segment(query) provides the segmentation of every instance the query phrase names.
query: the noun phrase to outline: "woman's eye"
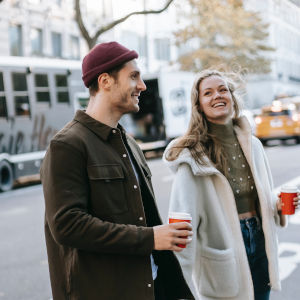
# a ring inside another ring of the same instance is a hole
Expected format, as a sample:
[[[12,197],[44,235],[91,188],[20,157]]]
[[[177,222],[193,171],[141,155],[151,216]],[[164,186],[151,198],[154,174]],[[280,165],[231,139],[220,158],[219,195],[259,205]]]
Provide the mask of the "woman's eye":
[[[207,96],[211,93],[209,92],[207,92],[203,95]]]

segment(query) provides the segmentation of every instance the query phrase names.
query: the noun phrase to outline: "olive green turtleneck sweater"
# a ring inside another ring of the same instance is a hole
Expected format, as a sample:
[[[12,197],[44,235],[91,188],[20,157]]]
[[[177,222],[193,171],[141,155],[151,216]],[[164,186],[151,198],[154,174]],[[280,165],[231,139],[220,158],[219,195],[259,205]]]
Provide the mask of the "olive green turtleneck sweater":
[[[232,121],[229,123],[224,125],[212,123],[208,122],[209,132],[217,138],[220,142],[224,150],[225,155],[227,159],[228,169],[227,174],[224,174],[223,170],[218,170],[225,175],[232,189],[236,201],[237,209],[239,214],[247,212],[256,210],[256,204],[258,200],[258,197],[254,181],[251,170],[238,141],[233,129],[233,125]]]

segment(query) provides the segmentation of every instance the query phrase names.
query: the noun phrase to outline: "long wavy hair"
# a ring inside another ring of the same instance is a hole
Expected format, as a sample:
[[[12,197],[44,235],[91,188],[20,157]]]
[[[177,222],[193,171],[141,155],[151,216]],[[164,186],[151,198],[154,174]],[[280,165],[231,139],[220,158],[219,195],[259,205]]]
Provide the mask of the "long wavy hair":
[[[227,164],[225,155],[221,144],[216,137],[208,132],[208,122],[204,113],[200,108],[200,103],[199,90],[201,82],[205,79],[211,76],[219,76],[225,81],[232,96],[234,112],[232,118],[234,124],[236,120],[240,115],[242,104],[240,97],[237,92],[238,86],[238,82],[242,82],[241,76],[236,73],[223,72],[215,70],[207,69],[200,72],[197,76],[194,82],[191,93],[191,116],[187,132],[181,137],[175,143],[166,154],[166,160],[171,161],[176,160],[183,149],[187,148],[190,152],[195,161],[199,164],[203,165],[207,163],[205,157],[207,156],[210,160],[223,174],[227,174]]]

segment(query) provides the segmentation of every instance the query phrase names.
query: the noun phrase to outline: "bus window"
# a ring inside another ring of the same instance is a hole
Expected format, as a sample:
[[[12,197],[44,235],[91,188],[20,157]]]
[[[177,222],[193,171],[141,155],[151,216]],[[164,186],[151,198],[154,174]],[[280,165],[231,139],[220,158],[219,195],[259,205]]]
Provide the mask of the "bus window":
[[[5,96],[4,89],[3,74],[1,72],[0,74],[0,118],[3,117],[7,118],[7,113],[6,100]]]
[[[15,109],[16,116],[30,116],[30,107],[28,93],[27,84],[26,73],[12,73],[13,89],[13,90]]]
[[[36,98],[37,102],[48,103],[50,104],[50,96],[48,80],[48,75],[46,74],[35,74],[35,80]]]
[[[57,102],[60,103],[69,103],[69,96],[67,79],[67,75],[65,75],[59,74],[55,75],[56,82],[57,96]]]

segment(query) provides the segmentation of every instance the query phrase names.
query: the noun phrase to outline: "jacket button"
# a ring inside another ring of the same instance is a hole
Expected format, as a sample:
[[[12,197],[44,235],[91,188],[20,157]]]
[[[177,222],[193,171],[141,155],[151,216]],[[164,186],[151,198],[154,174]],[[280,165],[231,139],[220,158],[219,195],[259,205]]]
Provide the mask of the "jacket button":
[[[150,284],[148,284],[149,289],[152,285]]]
[[[116,131],[114,128],[112,131],[115,135]]]
[[[139,217],[139,220],[142,221],[143,219],[143,217]]]
[[[125,154],[123,154],[123,157],[126,158],[128,156]]]
[[[132,186],[135,188],[133,189],[137,189],[137,185]]]

